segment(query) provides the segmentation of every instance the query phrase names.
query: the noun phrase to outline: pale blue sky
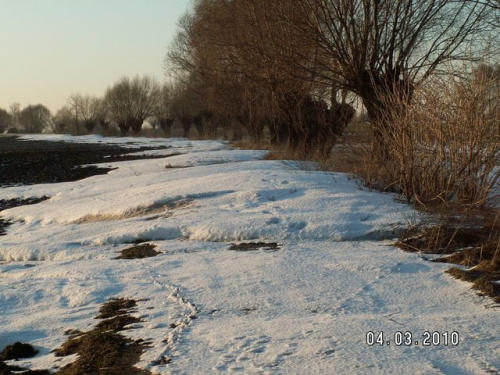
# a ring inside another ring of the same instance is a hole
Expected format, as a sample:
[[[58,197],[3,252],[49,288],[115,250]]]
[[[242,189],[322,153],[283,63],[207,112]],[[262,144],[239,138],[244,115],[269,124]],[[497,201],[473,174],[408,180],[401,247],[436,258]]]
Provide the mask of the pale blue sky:
[[[145,74],[154,76],[160,80],[164,79],[163,60],[175,33],[177,20],[189,8],[190,0],[0,0],[0,108],[8,110],[12,103],[19,102],[22,108],[29,104],[44,104],[53,112],[62,107],[71,94],[77,93],[101,96],[107,87],[125,75]]]

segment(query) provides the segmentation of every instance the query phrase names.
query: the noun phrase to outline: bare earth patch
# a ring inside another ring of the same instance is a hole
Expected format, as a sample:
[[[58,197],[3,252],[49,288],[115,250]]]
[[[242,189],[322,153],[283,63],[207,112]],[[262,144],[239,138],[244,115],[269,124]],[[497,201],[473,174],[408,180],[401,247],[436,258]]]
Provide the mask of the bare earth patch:
[[[159,158],[166,157],[161,155],[143,155],[131,154],[141,151],[165,149],[165,146],[128,148],[112,145],[75,143],[60,141],[24,140],[14,136],[0,136],[0,186],[25,185],[44,183],[53,183],[78,180],[95,175],[107,173],[114,168],[103,168],[89,165],[94,164],[118,161]]]
[[[102,306],[96,319],[104,319],[91,331],[74,335],[55,352],[56,356],[65,356],[73,354],[80,355],[76,361],[60,369],[56,374],[67,375],[86,375],[97,374],[116,375],[120,374],[141,375],[150,375],[149,371],[139,369],[132,366],[139,361],[143,349],[147,346],[142,340],[132,340],[118,333],[120,331],[126,329],[127,325],[141,320],[129,315],[130,309],[136,306],[136,301],[121,298],[111,300]]]
[[[252,251],[261,250],[276,251],[280,249],[279,245],[277,243],[271,242],[273,243],[257,242],[253,242],[249,243],[244,243],[234,244],[227,250],[242,251]]]
[[[147,243],[143,243],[138,245],[127,248],[121,251],[121,255],[114,259],[140,259],[150,257],[154,257],[162,253],[155,250],[156,246],[152,244]]]

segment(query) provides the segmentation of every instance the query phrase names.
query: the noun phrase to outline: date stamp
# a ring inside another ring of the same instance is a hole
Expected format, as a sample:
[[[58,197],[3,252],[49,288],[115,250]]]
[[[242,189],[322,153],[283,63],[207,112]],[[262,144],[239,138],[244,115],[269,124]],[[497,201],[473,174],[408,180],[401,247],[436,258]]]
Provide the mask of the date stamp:
[[[368,346],[388,346],[392,345],[397,346],[422,346],[426,347],[433,346],[458,346],[460,342],[460,337],[458,332],[454,331],[450,332],[446,331],[442,332],[436,331],[426,331],[416,334],[410,331],[397,331],[391,334],[381,331],[370,331],[366,333],[365,342]]]

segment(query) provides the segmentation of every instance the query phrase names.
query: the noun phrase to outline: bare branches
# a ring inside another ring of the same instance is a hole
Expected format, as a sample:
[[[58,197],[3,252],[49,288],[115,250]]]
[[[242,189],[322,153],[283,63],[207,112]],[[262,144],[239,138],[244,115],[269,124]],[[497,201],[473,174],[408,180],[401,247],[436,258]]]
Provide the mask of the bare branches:
[[[282,117],[289,118],[289,110],[297,111],[308,99],[327,100],[332,108],[336,103],[338,95],[327,93],[351,92],[361,99],[366,108],[377,136],[377,126],[385,126],[387,96],[396,96],[401,101],[411,102],[414,90],[445,63],[484,57],[491,37],[488,27],[493,8],[498,7],[498,0],[412,0],[404,1],[382,0],[236,0],[198,0],[193,10],[181,19],[177,38],[167,58],[168,63],[187,86],[198,94],[206,107],[216,111],[220,108],[235,115],[250,128],[257,122],[282,122]],[[309,129],[304,124],[295,124],[288,130],[306,139]],[[296,104],[290,108],[289,98],[295,98]],[[386,140],[378,139],[381,144]]]
[[[157,108],[161,93],[159,84],[153,79],[147,76],[140,77],[136,76],[132,79],[125,77],[106,90],[105,100],[110,112],[111,116],[118,125],[123,134],[131,130],[135,133],[139,133],[143,123],[148,117],[153,116]]]
[[[106,109],[102,99],[95,97],[87,95],[75,94],[70,97],[68,101],[74,113],[74,118],[78,123],[82,123],[88,132],[92,132],[97,125],[105,116]]]

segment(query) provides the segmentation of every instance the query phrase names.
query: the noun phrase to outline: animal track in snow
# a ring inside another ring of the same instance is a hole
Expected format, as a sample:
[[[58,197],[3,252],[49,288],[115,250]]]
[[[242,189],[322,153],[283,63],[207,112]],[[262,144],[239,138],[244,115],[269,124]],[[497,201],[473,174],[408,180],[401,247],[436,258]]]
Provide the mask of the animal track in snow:
[[[264,335],[251,335],[247,336],[241,336],[235,337],[227,344],[226,349],[222,351],[217,364],[212,370],[215,372],[238,372],[243,373],[274,374],[278,368],[280,368],[285,361],[297,351],[298,344],[293,342],[285,345],[273,343],[271,337]]]

